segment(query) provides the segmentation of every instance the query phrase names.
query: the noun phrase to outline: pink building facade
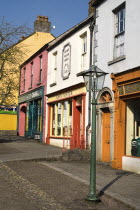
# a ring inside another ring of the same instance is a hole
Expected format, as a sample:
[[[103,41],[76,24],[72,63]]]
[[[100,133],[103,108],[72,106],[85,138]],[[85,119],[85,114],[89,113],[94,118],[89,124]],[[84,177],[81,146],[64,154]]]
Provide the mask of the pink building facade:
[[[47,70],[48,54],[46,50],[47,49],[47,45],[45,45],[31,57],[20,66],[20,79],[19,100],[18,125],[18,134],[21,136],[25,136],[28,138],[37,139],[41,141],[45,142],[45,138],[46,116],[46,96],[47,74]]]

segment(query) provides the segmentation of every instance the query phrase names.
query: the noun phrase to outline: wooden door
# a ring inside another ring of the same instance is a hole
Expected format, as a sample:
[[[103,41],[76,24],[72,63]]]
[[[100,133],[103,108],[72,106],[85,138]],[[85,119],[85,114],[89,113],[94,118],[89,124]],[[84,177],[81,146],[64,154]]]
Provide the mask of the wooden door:
[[[73,99],[73,138],[71,140],[71,149],[76,148],[81,148],[81,140],[80,129],[81,119],[82,107],[81,105],[79,106],[76,105],[76,101],[77,100]]]
[[[106,109],[103,111],[102,118],[102,161],[106,162],[110,162],[110,113],[108,109]]]
[[[81,106],[77,107],[76,108],[76,115],[75,128],[74,126],[75,132],[75,148],[80,148],[81,146],[80,131],[80,125],[81,117],[80,118],[81,114],[82,109],[81,111]]]

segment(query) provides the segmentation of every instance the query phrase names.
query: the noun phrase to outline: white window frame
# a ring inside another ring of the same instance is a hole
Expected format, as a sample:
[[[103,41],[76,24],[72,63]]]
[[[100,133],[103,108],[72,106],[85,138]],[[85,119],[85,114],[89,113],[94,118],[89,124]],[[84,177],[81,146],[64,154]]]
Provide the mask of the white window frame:
[[[56,81],[57,71],[57,51],[52,54],[53,64],[51,78],[51,86],[52,86],[56,85]]]
[[[80,36],[82,43],[81,44],[82,48],[81,57],[81,71],[85,70],[86,61],[87,55],[87,32],[85,32],[81,35]]]
[[[125,45],[125,5],[123,2],[123,4],[118,7],[118,8],[113,11],[115,16],[115,28],[114,45],[114,59],[121,57],[125,55],[124,49]]]

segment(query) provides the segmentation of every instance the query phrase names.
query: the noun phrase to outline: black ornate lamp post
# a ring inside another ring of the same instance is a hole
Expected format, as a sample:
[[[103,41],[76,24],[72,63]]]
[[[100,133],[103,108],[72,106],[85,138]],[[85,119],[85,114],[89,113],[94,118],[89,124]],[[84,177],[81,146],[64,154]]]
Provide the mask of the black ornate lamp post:
[[[86,85],[87,91],[91,92],[93,94],[92,99],[92,103],[91,101],[92,107],[92,124],[91,131],[92,129],[91,136],[91,144],[90,161],[90,184],[89,193],[86,199],[90,201],[98,202],[100,200],[96,193],[96,109],[97,101],[96,97],[97,91],[102,90],[105,78],[105,77],[107,73],[101,70],[95,66],[93,65],[91,65],[90,69],[87,70],[79,73],[78,72],[77,76],[83,76]]]

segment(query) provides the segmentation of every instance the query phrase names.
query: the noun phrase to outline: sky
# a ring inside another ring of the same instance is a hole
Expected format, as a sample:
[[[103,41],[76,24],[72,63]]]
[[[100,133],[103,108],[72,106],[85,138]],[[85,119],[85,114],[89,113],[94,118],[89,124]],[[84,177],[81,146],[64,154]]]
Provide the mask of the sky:
[[[56,37],[63,33],[69,29],[82,21],[86,18],[88,17],[88,4],[89,0],[0,0],[0,16],[6,18],[7,22],[13,23],[14,25],[18,25],[18,26],[26,24],[28,26],[32,29],[33,29],[34,25],[34,21],[35,21],[38,15],[47,16],[53,27],[54,25],[56,29],[52,29],[51,33]]]

